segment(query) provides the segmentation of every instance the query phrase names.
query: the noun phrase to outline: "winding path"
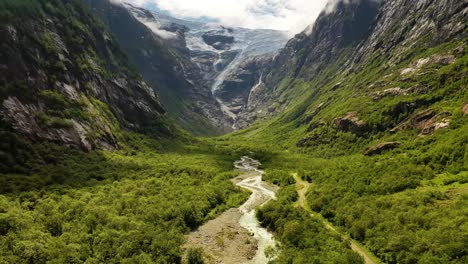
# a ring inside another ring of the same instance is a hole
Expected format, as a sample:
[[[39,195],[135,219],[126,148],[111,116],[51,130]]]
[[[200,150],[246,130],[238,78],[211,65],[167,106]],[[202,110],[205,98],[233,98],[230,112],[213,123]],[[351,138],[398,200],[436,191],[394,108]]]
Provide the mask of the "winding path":
[[[293,174],[294,178],[296,182],[296,189],[299,195],[299,200],[298,198],[297,206],[302,208],[308,212],[313,217],[319,218],[327,229],[336,233],[340,235],[343,238],[341,239],[350,241],[351,247],[352,250],[357,253],[363,257],[366,264],[377,264],[382,263],[378,258],[371,253],[356,241],[352,239],[346,234],[340,232],[329,222],[319,214],[312,211],[308,205],[306,199],[306,195],[309,190],[311,184],[309,182],[302,180],[297,174]]]

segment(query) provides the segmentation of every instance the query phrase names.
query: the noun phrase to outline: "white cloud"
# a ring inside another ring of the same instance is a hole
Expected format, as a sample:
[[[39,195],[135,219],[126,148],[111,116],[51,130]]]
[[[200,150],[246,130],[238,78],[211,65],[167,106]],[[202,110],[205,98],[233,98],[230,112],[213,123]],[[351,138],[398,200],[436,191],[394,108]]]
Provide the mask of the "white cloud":
[[[202,17],[214,18],[229,26],[234,26],[252,28],[265,28],[283,30],[289,31],[293,33],[297,33],[303,30],[309,25],[313,23],[319,14],[325,7],[328,0],[125,0],[128,2],[137,5],[142,5],[150,3],[155,3],[161,10],[165,10],[178,17],[184,18],[191,17],[195,18]]]

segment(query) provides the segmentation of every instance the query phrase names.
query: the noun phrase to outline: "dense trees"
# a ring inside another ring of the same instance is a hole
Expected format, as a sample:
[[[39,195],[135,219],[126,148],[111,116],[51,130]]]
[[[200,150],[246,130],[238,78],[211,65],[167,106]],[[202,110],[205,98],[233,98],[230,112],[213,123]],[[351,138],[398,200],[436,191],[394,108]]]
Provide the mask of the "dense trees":
[[[2,194],[0,200],[0,262],[15,263],[79,263],[85,260],[89,263],[176,263],[181,261],[181,248],[184,234],[228,208],[240,205],[248,195],[237,188],[228,180],[234,176],[232,169],[232,160],[211,154],[204,154],[205,150],[192,148],[192,154],[180,149],[178,153],[158,153],[151,147],[150,140],[138,137],[130,143],[138,146],[140,153],[132,153],[131,148],[112,153],[104,152],[86,154],[71,152],[54,153],[54,147],[47,152],[50,157],[57,156],[52,165],[38,164],[33,166],[39,169],[30,176],[0,175],[6,186],[2,185]],[[14,187],[18,182],[20,187]]]
[[[347,73],[338,73],[332,64],[325,70],[330,72],[315,76],[309,81],[295,80],[284,93],[297,92],[295,104],[273,120],[216,140],[216,144],[227,149],[248,149],[257,153],[266,170],[265,179],[285,187],[286,192],[292,183],[291,174],[298,173],[303,179],[312,183],[307,198],[308,205],[336,226],[363,244],[385,263],[468,263],[468,226],[466,222],[468,215],[468,173],[468,120],[465,108],[468,101],[468,56],[466,52],[466,41],[453,41],[427,48],[425,41],[419,49],[404,51],[402,60],[390,65],[383,63],[385,54],[376,58],[368,64],[359,65],[359,70]],[[268,205],[258,213],[264,224],[277,232],[277,238],[284,243],[287,250],[282,251],[281,256],[295,255],[289,252],[303,252],[303,242],[313,238],[313,233],[303,237],[298,235],[306,233],[302,228],[309,220],[291,218],[284,222],[285,217],[293,215],[286,205],[295,203],[291,200],[275,206]],[[402,76],[401,70],[413,65],[421,58],[430,59],[445,57],[454,59],[451,63],[430,63],[419,75]],[[335,123],[350,112],[358,113],[359,132],[340,128]],[[369,148],[385,142],[399,142],[398,148],[387,150],[370,157],[362,154]],[[375,99],[372,95],[396,87],[405,91],[421,90]],[[447,122],[444,128],[424,132],[424,126],[430,126],[442,121]],[[420,118],[422,113],[431,113],[429,118]],[[334,88],[340,82],[339,89]]]
[[[346,241],[342,241],[341,237],[327,230],[320,221],[313,218],[304,210],[293,207],[291,203],[297,200],[297,193],[293,185],[281,189],[278,195],[278,199],[269,203],[265,206],[257,211],[257,216],[263,226],[275,232],[276,236],[280,243],[279,252],[279,256],[275,259],[275,263],[346,263],[350,264],[355,263],[363,263],[361,257],[352,251]]]

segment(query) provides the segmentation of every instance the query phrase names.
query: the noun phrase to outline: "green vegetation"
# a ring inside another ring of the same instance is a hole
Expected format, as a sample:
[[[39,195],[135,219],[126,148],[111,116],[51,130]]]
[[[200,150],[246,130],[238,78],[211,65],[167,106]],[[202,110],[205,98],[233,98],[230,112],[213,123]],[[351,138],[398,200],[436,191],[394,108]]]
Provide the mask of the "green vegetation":
[[[73,263],[86,261],[90,263],[115,262],[133,263],[137,262],[176,263],[181,261],[181,246],[184,234],[229,208],[239,206],[249,194],[239,190],[228,180],[236,175],[232,170],[232,158],[218,154],[205,147],[195,145],[188,149],[179,148],[173,152],[160,152],[157,142],[137,135],[127,135],[129,145],[121,150],[112,153],[104,151],[84,153],[49,144],[35,145],[36,157],[30,159],[30,176],[6,174],[1,176],[0,218],[0,262],[15,263]]]
[[[231,162],[246,154],[261,161],[266,172],[264,179],[280,186],[278,198],[258,210],[257,215],[263,226],[273,231],[279,243],[279,253],[268,248],[268,257],[278,254],[275,263],[362,263],[362,259],[350,249],[349,242],[325,228],[319,217],[323,217],[366,247],[384,263],[468,263],[468,119],[462,109],[468,101],[468,55],[454,49],[467,46],[464,39],[429,48],[422,44],[419,49],[402,54],[400,62],[387,66],[385,55],[375,55],[353,72],[339,71],[350,53],[346,51],[311,81],[287,78],[278,89],[281,101],[288,102],[287,110],[271,121],[220,138],[197,140],[182,132],[168,119],[146,120],[141,127],[142,135],[124,131],[110,107],[94,97],[93,84],[85,82],[85,89],[73,99],[64,96],[58,88],[30,87],[22,80],[10,80],[7,75],[0,78],[0,100],[14,95],[27,103],[36,100],[45,106],[35,117],[41,127],[66,129],[72,126],[71,119],[92,123],[91,139],[118,137],[117,151],[99,150],[86,153],[51,143],[32,141],[17,134],[5,120],[0,121],[0,263],[179,263],[182,259],[181,246],[187,233],[229,208],[238,206],[249,196],[229,181],[236,176]],[[112,42],[109,49],[95,49],[109,36],[103,36],[103,27],[77,0],[5,0],[0,3],[0,21],[14,22],[22,17],[50,15],[72,55],[70,63],[60,62],[57,53],[59,48],[52,32],[35,32],[23,37],[38,45],[38,52],[22,47],[29,63],[51,70],[50,87],[61,80],[63,69],[108,77],[117,72],[139,77],[128,65],[126,57]],[[311,188],[306,197],[307,203],[318,217],[312,217],[306,210],[295,207],[298,198],[293,173],[310,182]],[[430,63],[417,69],[418,74],[401,75],[401,70],[415,65],[418,59],[448,55],[451,63]],[[383,142],[400,142],[399,147],[371,156],[364,155],[365,150]],[[360,122],[355,129],[339,127],[336,123],[352,111]],[[187,256],[189,263],[202,263],[202,250],[191,249]],[[405,91],[399,94],[384,94],[393,87]],[[431,126],[443,121],[445,125],[437,130]],[[421,118],[421,112],[431,116]],[[185,124],[194,130],[193,124]]]
[[[202,250],[200,249],[189,249],[187,259],[188,264],[202,264],[204,263],[203,258]]]
[[[2,22],[21,19],[25,17],[30,17],[37,16],[40,12],[40,5],[37,0],[2,0],[0,3],[0,21]]]
[[[279,258],[275,259],[275,263],[341,263],[345,264],[360,263],[364,263],[360,256],[353,252],[346,241],[342,241],[341,237],[324,228],[322,223],[309,215],[306,211],[296,208],[292,205],[297,199],[297,193],[293,185],[281,189],[278,194],[278,199],[268,204],[257,211],[257,216],[263,226],[275,232],[276,237],[281,241]]]
[[[307,232],[303,227],[308,221],[315,222],[305,213],[300,217],[293,207],[294,198],[292,173],[297,173],[304,179],[312,183],[311,190],[307,195],[307,201],[311,208],[375,254],[383,263],[468,263],[468,254],[466,250],[468,227],[465,220],[468,214],[468,187],[467,183],[468,159],[468,118],[461,110],[468,100],[467,65],[468,55],[454,53],[456,47],[467,47],[463,42],[451,42],[415,53],[402,63],[389,68],[382,66],[382,58],[378,58],[358,71],[329,78],[327,70],[310,82],[295,81],[289,89],[284,90],[294,98],[289,109],[270,122],[255,125],[248,129],[217,139],[213,143],[219,148],[255,151],[266,169],[265,179],[285,187],[282,192],[289,192],[291,196],[269,204],[259,211],[259,215],[265,225],[276,231],[276,236],[285,249],[281,252],[279,260],[301,262],[300,257],[309,250],[303,243],[314,238],[313,234],[301,235]],[[452,55],[456,60],[449,64],[429,64],[420,69],[423,77],[401,76],[400,71],[421,58]],[[450,119],[448,127],[422,134],[422,130],[413,119],[425,111],[430,111],[433,122]],[[363,125],[359,131],[339,129],[333,121],[344,116],[349,112],[356,112]],[[397,141],[401,143],[399,147],[370,157],[363,154],[366,149],[379,143]],[[385,96],[380,99],[373,99],[373,93],[396,87],[416,90],[400,95]],[[292,225],[296,231],[296,236],[285,236],[285,229]],[[303,89],[309,87],[302,97],[292,94]],[[390,130],[403,123],[400,129]],[[334,88],[338,82],[343,82],[338,88]]]

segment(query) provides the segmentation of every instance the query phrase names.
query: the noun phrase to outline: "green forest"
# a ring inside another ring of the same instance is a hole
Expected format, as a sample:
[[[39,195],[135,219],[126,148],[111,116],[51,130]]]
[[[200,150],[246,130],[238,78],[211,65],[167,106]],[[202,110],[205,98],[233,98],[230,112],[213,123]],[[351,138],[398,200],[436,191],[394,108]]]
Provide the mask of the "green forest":
[[[461,107],[468,100],[467,55],[462,55],[454,64],[438,68],[437,73],[418,80],[404,80],[396,79],[388,83],[388,87],[398,84],[407,86],[426,85],[433,87],[431,93],[420,96],[408,95],[403,99],[388,98],[377,102],[369,103],[369,91],[360,91],[349,98],[350,88],[375,82],[380,76],[393,73],[418,58],[452,51],[454,47],[466,45],[461,42],[453,42],[416,52],[400,65],[388,68],[369,65],[359,72],[347,77],[349,89],[343,89],[342,94],[327,89],[335,84],[339,77],[330,78],[320,94],[312,93],[301,100],[288,111],[269,122],[255,125],[248,129],[214,140],[220,146],[253,149],[266,171],[264,179],[289,189],[283,200],[272,202],[259,211],[263,224],[273,230],[285,248],[278,259],[279,263],[311,263],[300,257],[310,251],[307,244],[291,244],[291,238],[284,232],[296,232],[298,241],[307,243],[312,236],[304,237],[304,226],[294,224],[307,213],[291,212],[291,206],[294,202],[294,173],[311,183],[311,189],[307,194],[307,202],[313,212],[319,214],[316,220],[322,217],[329,221],[368,249],[383,263],[467,263],[468,225],[468,120]],[[421,109],[429,108],[434,111],[443,111],[450,116],[450,127],[422,137],[418,129],[405,129],[395,132],[388,130],[416,113],[417,109],[399,112],[399,116],[392,116],[390,109],[407,102],[416,105]],[[329,124],[334,117],[358,108],[366,125],[364,132],[341,131]],[[399,147],[374,155],[364,155],[369,148],[381,142],[399,142]],[[322,79],[308,83],[298,82],[295,88],[299,91],[305,87],[321,86]],[[333,99],[329,106],[317,114],[316,104]],[[327,260],[331,256],[322,258],[316,263],[340,263]],[[326,70],[323,75],[326,80]]]
[[[95,141],[112,139],[116,147],[107,149],[94,146],[89,150],[18,133],[6,118],[0,117],[0,264],[19,263],[204,263],[204,252],[199,249],[182,249],[188,234],[230,209],[239,207],[249,198],[250,192],[235,185],[231,180],[241,173],[232,164],[245,154],[260,161],[265,172],[262,179],[279,187],[277,198],[256,209],[256,215],[261,225],[273,234],[278,246],[266,251],[271,264],[358,264],[366,262],[352,247],[352,242],[359,244],[379,263],[398,264],[468,264],[468,109],[468,42],[467,36],[441,43],[431,43],[428,36],[422,36],[411,49],[398,54],[399,61],[390,63],[390,55],[373,53],[365,64],[357,64],[355,71],[339,71],[351,52],[345,49],[339,59],[330,63],[313,78],[286,77],[276,91],[286,106],[284,111],[268,120],[258,120],[245,129],[217,137],[195,137],[180,128],[176,121],[164,114],[152,116],[134,116],[135,125],[124,122],[116,111],[93,93],[90,78],[102,80],[97,87],[125,76],[141,83],[141,78],[100,21],[78,0],[0,0],[0,23],[16,25],[37,20],[38,29],[48,23],[56,24],[72,54],[70,73],[88,75],[76,81],[79,92],[76,100],[69,99],[53,85],[69,77],[58,60],[54,33],[35,35],[33,25],[24,38],[35,47],[21,54],[41,70],[47,89],[28,86],[25,80],[11,81],[10,76],[0,76],[0,101],[15,97],[40,109],[33,118],[40,130],[65,132],[79,122],[90,124],[89,137]],[[401,71],[427,58],[450,58],[450,63],[430,63],[420,67],[421,75],[402,77]],[[299,206],[299,196],[295,175],[310,184],[303,206]],[[339,121],[350,115],[358,121],[358,128],[340,127]],[[437,127],[417,127],[424,115]],[[422,92],[407,92],[397,95],[381,95],[391,89]],[[131,92],[125,90],[124,96],[132,97]]]
[[[232,157],[219,155],[204,147],[196,146],[163,153],[155,147],[151,139],[135,135],[127,149],[114,152],[74,153],[52,145],[41,146],[49,152],[40,154],[49,162],[55,160],[54,165],[41,165],[41,171],[30,175],[2,175],[0,202],[0,263],[177,263],[181,261],[181,245],[185,234],[228,208],[238,207],[249,195],[232,184],[228,180],[237,174],[232,169]]]

